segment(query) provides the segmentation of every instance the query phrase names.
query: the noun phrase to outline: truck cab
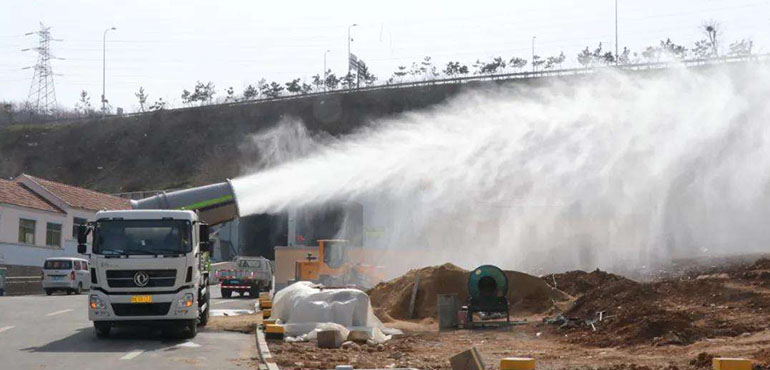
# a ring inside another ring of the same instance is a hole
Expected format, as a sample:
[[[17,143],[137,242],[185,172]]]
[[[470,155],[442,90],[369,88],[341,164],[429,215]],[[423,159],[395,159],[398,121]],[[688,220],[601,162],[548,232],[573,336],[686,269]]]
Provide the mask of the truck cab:
[[[90,286],[88,317],[94,324],[97,337],[108,336],[112,327],[124,325],[140,325],[147,324],[175,330],[187,337],[195,337],[198,325],[206,325],[209,311],[209,299],[208,278],[210,267],[209,257],[208,225],[200,220],[196,212],[185,210],[122,210],[97,212],[96,221],[80,227],[78,235],[78,251],[88,256],[90,267]],[[92,234],[91,248],[86,247],[87,234]]]

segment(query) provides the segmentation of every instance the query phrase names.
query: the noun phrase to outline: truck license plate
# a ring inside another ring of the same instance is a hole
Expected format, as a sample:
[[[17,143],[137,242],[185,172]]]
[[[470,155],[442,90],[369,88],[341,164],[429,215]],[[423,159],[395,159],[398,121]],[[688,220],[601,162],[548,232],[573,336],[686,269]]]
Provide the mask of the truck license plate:
[[[151,303],[152,301],[152,296],[146,295],[140,295],[138,296],[131,296],[131,303]]]

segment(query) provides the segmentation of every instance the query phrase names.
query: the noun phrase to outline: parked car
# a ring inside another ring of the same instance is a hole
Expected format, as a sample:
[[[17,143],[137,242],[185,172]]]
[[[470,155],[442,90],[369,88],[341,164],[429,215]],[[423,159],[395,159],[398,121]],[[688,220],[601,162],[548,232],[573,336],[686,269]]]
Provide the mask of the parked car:
[[[69,294],[80,294],[83,290],[90,289],[90,275],[88,261],[80,258],[66,257],[55,257],[46,259],[43,266],[42,279],[42,285],[44,290],[47,295],[51,295],[54,291],[63,291]]]

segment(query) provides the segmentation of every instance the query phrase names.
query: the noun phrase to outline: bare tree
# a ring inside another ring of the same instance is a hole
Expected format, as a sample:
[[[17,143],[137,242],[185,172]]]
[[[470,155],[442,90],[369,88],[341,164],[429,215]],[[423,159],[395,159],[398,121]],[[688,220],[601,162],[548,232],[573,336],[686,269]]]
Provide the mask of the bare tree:
[[[140,87],[139,91],[135,94],[139,102],[140,106],[140,110],[141,112],[145,112],[145,108],[146,102],[148,98],[148,94],[146,94],[144,89],[142,88],[144,87]]]
[[[729,47],[728,55],[733,56],[747,56],[752,54],[753,42],[754,41],[743,39],[742,40],[731,43]]]
[[[692,50],[696,57],[701,58],[708,58],[719,57],[719,49],[718,45],[719,43],[720,27],[719,23],[713,20],[710,20],[703,23],[701,30],[706,38],[696,42],[694,48]]]

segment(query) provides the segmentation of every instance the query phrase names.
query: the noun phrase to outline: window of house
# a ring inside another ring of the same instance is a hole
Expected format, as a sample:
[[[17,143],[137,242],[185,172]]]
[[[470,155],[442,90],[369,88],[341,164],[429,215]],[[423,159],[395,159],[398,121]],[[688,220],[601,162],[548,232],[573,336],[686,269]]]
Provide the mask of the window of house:
[[[88,221],[84,218],[74,217],[73,219],[72,238],[76,240],[78,233],[78,226],[81,225],[85,225]]]
[[[49,246],[57,246],[57,247],[61,246],[61,240],[62,234],[61,236],[62,225],[55,223],[47,223],[46,236],[46,245]]]
[[[35,244],[35,235],[36,221],[27,219],[19,219],[19,243],[31,244]]]

